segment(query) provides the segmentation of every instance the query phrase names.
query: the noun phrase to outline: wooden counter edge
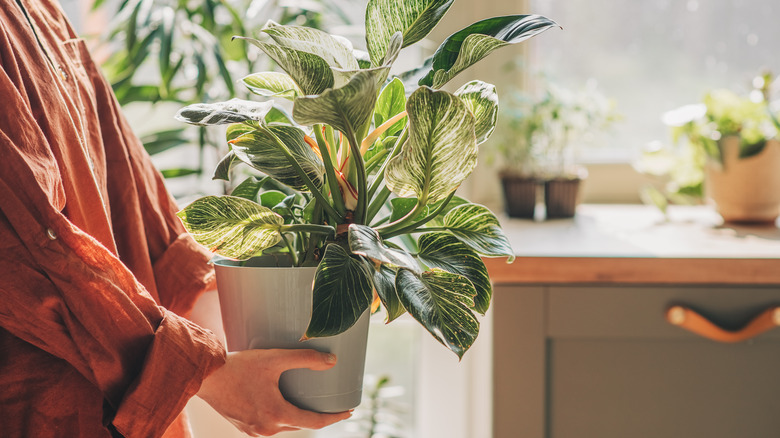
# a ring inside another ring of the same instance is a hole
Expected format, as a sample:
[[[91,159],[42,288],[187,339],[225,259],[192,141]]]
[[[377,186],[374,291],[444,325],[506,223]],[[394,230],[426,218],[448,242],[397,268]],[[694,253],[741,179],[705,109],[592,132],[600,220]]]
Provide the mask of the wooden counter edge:
[[[517,257],[512,264],[506,264],[506,258],[484,258],[493,285],[522,284],[671,284],[780,285],[780,259],[752,258],[670,258],[610,257]]]

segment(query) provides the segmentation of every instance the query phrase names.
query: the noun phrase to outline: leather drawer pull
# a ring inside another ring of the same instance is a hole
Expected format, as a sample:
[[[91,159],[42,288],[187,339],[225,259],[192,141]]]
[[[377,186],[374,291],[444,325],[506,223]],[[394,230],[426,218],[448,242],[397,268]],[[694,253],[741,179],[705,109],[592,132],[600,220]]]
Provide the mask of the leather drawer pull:
[[[723,329],[693,310],[683,306],[676,305],[668,309],[666,313],[666,319],[670,324],[675,325],[692,332],[702,337],[716,341],[726,343],[734,343],[748,340],[774,328],[780,325],[780,307],[770,307],[761,313],[739,330],[733,331]]]

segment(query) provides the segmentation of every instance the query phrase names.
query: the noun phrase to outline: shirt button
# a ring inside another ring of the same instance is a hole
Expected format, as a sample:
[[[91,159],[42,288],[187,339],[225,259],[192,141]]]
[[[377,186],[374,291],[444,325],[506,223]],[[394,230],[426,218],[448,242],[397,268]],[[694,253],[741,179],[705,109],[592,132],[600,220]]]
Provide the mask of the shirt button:
[[[57,69],[60,76],[64,81],[68,80],[69,77],[67,73],[62,66],[58,66]]]
[[[52,240],[56,240],[57,238],[57,236],[53,229],[49,228],[46,231],[46,233],[49,239]]]

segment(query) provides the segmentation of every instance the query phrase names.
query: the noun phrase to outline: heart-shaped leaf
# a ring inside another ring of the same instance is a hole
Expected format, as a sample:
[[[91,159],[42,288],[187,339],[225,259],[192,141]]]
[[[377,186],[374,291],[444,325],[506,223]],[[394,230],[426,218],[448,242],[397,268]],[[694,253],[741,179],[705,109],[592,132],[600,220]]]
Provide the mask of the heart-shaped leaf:
[[[485,19],[477,22],[453,34],[444,41],[433,55],[432,68],[426,76],[419,81],[419,85],[426,85],[438,89],[459,73],[487,56],[494,51],[504,46],[521,42],[557,25],[554,21],[540,15],[511,15]]]
[[[305,125],[312,125],[318,123],[328,124],[344,133],[355,132],[368,123],[371,117],[379,88],[377,77],[381,75],[387,75],[388,68],[364,70],[355,74],[346,85],[340,88],[327,90],[318,96],[306,96],[296,99],[293,109],[293,117],[298,124]]]
[[[475,288],[477,293],[474,299],[474,309],[484,315],[488,310],[492,294],[492,287],[488,272],[480,256],[452,234],[445,232],[426,233],[420,237],[418,242],[419,248],[418,258],[429,267],[439,268],[452,273],[460,274],[468,279]]]
[[[229,196],[208,196],[196,200],[177,214],[187,230],[195,240],[217,254],[236,259],[246,259],[257,254],[264,249],[273,246],[281,240],[279,229],[284,220],[271,210],[251,201],[242,198]]]
[[[444,91],[436,91],[423,87],[415,91],[410,97],[407,103],[407,112],[410,120],[409,137],[400,154],[389,161],[386,172],[386,183],[388,188],[400,197],[414,197],[432,202],[443,200],[460,185],[476,166],[477,158],[477,146],[474,131],[474,117],[464,103],[456,96]]]
[[[213,180],[219,180],[230,181],[230,172],[235,165],[241,162],[236,156],[234,152],[231,149],[220,161],[216,167],[212,177]]]
[[[406,98],[404,86],[400,79],[394,78],[391,82],[386,85],[380,94],[375,106],[373,117],[374,126],[378,127],[395,116],[405,111],[406,102]],[[408,119],[404,117],[382,133],[379,138],[382,139],[391,136],[397,136],[406,124]]]
[[[217,125],[249,121],[262,121],[268,113],[273,107],[273,102],[256,102],[243,100],[235,98],[225,102],[207,103],[192,104],[183,108],[176,114],[175,118],[186,123],[202,126]]]
[[[422,271],[415,259],[408,253],[400,249],[391,248],[384,245],[379,235],[373,228],[363,225],[351,224],[349,227],[348,236],[349,246],[352,253],[364,256],[376,262],[388,265],[394,267],[401,267],[418,273]]]
[[[265,97],[281,97],[292,101],[302,93],[295,81],[287,74],[279,72],[261,72],[248,75],[241,80],[249,90],[255,94]]]
[[[234,37],[245,40],[259,48],[276,62],[295,82],[304,95],[318,95],[328,88],[332,88],[334,84],[333,74],[329,65],[326,61],[317,55],[294,49],[277,45],[273,43],[260,41],[256,39],[243,37]]]
[[[395,284],[396,270],[380,264],[378,267],[371,266],[370,268],[373,274],[373,281],[374,287],[386,311],[387,316],[386,323],[389,323],[407,312],[401,303],[397,293]]]
[[[498,220],[489,209],[481,205],[471,203],[469,204],[461,205],[453,209],[444,217],[443,226],[453,233],[458,239],[482,255],[494,257],[508,256],[510,261],[514,260],[514,253],[508,240],[502,230]]]
[[[403,36],[404,48],[424,38],[433,29],[450,7],[454,0],[406,0],[402,2],[397,0],[369,0],[366,9],[366,37],[367,47],[373,64],[378,65],[385,56],[392,37],[396,32],[401,32]]]
[[[454,93],[466,104],[466,105],[475,117],[475,133],[478,145],[486,141],[494,131],[496,125],[499,107],[498,96],[494,85],[477,80],[465,84]]]
[[[279,25],[270,21],[262,31],[270,36],[279,46],[312,54],[322,58],[332,68],[347,70],[356,70],[360,68],[349,41],[343,38],[338,38],[320,30],[308,27]]]
[[[396,289],[402,303],[408,312],[419,322],[440,342],[461,358],[476,339],[479,329],[479,323],[470,309],[474,306],[473,298],[477,292],[468,278],[435,268],[420,275],[403,269],[399,270],[396,277]]]
[[[255,130],[244,134],[231,141],[232,150],[239,159],[280,182],[296,190],[303,191],[310,190],[300,172],[305,172],[318,188],[323,184],[324,167],[322,162],[305,140],[305,133],[296,127],[279,125],[264,127],[259,127]]]
[[[337,244],[329,244],[318,267],[314,280],[312,318],[305,334],[304,339],[337,335],[353,326],[370,305],[373,297],[372,282],[364,260],[352,256]]]

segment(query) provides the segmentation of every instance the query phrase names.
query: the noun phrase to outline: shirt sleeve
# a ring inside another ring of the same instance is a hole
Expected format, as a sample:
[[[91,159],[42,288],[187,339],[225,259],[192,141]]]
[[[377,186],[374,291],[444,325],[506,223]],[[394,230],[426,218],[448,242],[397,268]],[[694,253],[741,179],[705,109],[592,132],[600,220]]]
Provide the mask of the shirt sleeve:
[[[211,333],[159,305],[119,259],[97,241],[73,225],[61,212],[61,189],[57,186],[56,163],[44,145],[47,141],[31,112],[25,111],[26,103],[7,76],[0,69],[0,93],[7,111],[0,111],[0,156],[4,157],[0,171],[0,279],[0,325],[10,333],[68,362],[103,392],[117,431],[128,437],[160,436],[199,387],[202,380],[225,361],[224,348]],[[155,265],[162,269],[173,266],[176,253],[188,251],[187,244],[174,235],[170,245],[162,245]]]

